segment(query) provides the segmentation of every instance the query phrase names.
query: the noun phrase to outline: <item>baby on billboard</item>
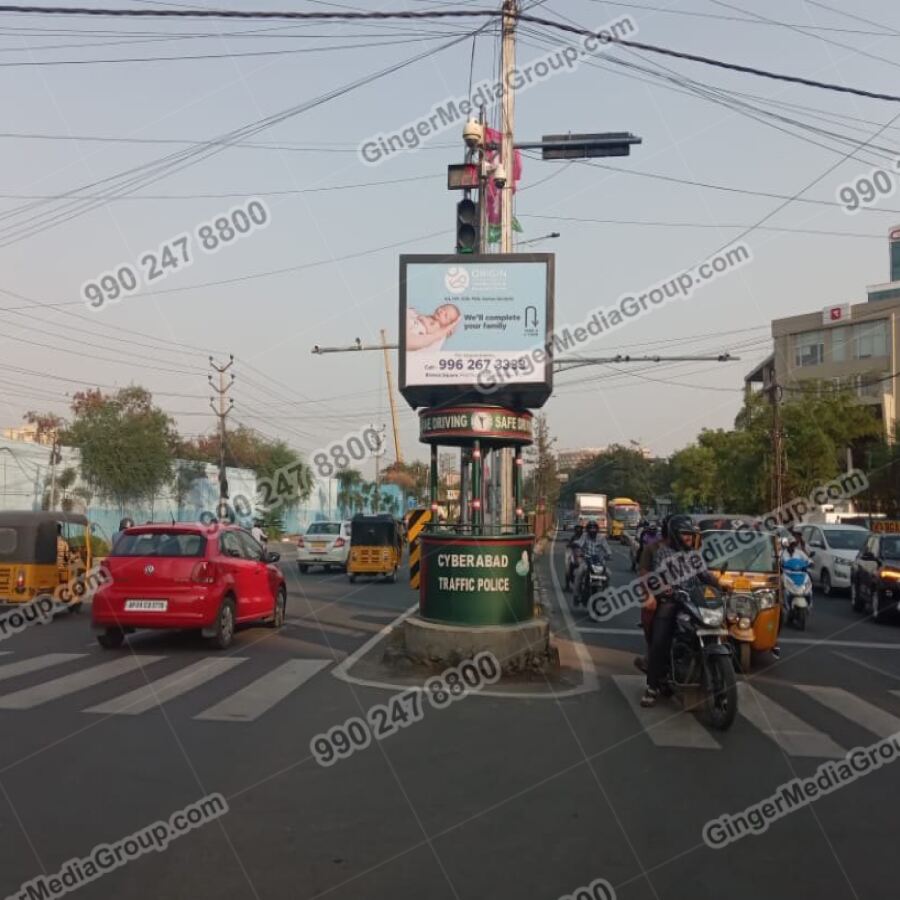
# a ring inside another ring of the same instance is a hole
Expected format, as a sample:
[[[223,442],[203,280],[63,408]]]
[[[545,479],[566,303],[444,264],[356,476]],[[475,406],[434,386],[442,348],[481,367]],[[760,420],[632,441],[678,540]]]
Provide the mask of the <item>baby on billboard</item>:
[[[438,306],[431,315],[419,313],[415,308],[407,308],[406,337],[407,351],[414,351],[426,349],[434,351],[442,349],[445,340],[453,334],[461,318],[461,313],[457,306],[451,303],[445,303]]]

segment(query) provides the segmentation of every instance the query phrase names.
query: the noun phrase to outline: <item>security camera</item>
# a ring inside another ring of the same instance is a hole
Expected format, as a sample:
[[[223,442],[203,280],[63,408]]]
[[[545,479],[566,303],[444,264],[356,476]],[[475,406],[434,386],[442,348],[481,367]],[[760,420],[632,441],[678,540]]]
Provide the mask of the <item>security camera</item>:
[[[475,149],[483,144],[484,134],[484,130],[482,124],[472,118],[466,122],[463,131],[463,138],[466,145],[471,149]]]
[[[493,176],[495,182],[498,187],[504,187],[507,182],[507,176],[505,168],[502,164],[497,164],[494,169]]]

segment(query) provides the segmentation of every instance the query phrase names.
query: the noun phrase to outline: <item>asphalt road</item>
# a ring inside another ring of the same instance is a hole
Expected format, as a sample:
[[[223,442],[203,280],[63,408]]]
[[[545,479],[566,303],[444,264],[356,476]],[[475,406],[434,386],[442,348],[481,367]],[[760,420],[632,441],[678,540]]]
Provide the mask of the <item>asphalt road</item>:
[[[325,769],[310,756],[310,739],[393,695],[354,665],[366,650],[371,659],[388,638],[384,630],[416,600],[407,583],[348,582],[342,574],[299,576],[290,558],[288,625],[278,634],[264,627],[243,630],[227,653],[213,652],[197,638],[179,634],[135,634],[121,651],[103,651],[92,641],[88,615],[63,617],[0,642],[0,896],[16,896],[25,882],[123,839],[215,792],[226,798],[224,814],[76,889],[85,898],[291,898],[556,900],[602,877],[627,900],[842,898],[873,900],[898,896],[893,856],[900,800],[900,764],[885,765],[721,850],[710,849],[701,838],[706,822],[764,800],[794,777],[811,775],[823,762],[900,730],[900,626],[876,625],[851,611],[848,597],[817,598],[807,633],[784,633],[782,661],[763,663],[743,685],[741,714],[730,733],[712,735],[674,705],[648,712],[635,707],[642,685],[631,663],[642,642],[633,611],[601,625],[560,607],[561,547],[555,546],[539,561],[539,574],[562,656],[580,666],[580,689],[467,696],[441,712],[426,705],[423,720]],[[616,547],[614,582],[631,578],[624,551]]]

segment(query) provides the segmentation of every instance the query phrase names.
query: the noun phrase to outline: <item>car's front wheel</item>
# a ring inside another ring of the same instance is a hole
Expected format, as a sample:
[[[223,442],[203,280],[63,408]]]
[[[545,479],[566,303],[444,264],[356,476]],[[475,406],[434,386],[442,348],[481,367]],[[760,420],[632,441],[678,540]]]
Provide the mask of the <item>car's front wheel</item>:
[[[235,629],[235,605],[233,597],[229,596],[223,600],[218,612],[214,626],[214,632],[211,642],[217,649],[224,650],[230,646],[233,640]]]
[[[115,627],[108,627],[105,631],[97,635],[98,644],[105,649],[117,649],[123,644],[125,636],[124,632],[121,628]]]
[[[286,615],[286,592],[284,587],[280,587],[276,595],[273,614],[268,624],[274,629],[281,629],[285,623]]]
[[[828,596],[832,594],[833,590],[832,582],[830,574],[828,570],[823,568],[820,578],[821,588],[824,595]]]

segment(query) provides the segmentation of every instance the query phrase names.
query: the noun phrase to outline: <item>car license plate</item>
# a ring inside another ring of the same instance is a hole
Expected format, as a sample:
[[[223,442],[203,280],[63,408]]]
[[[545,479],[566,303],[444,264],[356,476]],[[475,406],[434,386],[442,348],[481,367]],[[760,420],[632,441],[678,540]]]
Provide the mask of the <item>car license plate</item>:
[[[314,542],[311,546],[312,552],[325,552],[326,548],[326,543],[322,542]]]
[[[145,599],[128,599],[125,603],[125,611],[156,611],[163,612],[167,611],[167,600]]]

